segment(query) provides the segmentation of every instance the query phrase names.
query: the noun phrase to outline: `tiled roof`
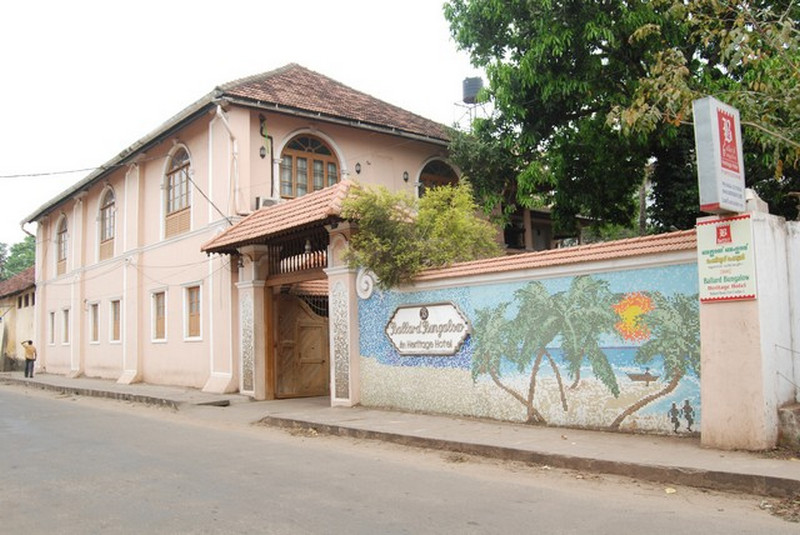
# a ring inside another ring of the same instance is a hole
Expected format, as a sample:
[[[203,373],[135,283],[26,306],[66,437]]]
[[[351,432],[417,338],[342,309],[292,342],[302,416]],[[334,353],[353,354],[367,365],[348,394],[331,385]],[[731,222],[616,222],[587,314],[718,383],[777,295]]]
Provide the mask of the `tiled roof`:
[[[319,279],[317,280],[305,281],[293,284],[290,293],[294,295],[311,296],[327,296],[329,291],[328,279]]]
[[[308,111],[326,116],[409,133],[445,141],[449,138],[443,125],[407,111],[366,94],[355,90],[339,82],[296,64],[292,63],[276,70],[234,81],[219,87],[223,96],[246,99],[261,104],[271,104],[294,109]]]
[[[480,275],[587,262],[607,260],[676,251],[684,251],[693,250],[697,248],[696,233],[694,229],[678,232],[572,247],[548,250],[460,263],[447,267],[427,270],[415,277],[414,281],[427,281],[466,276]]]
[[[260,242],[288,231],[317,224],[337,216],[341,213],[342,203],[352,186],[352,182],[347,179],[335,185],[300,197],[258,210],[226,230],[204,245],[201,250],[208,253],[232,253],[240,246]]]
[[[35,278],[34,267],[32,266],[7,280],[0,282],[0,297],[4,297],[16,294],[34,286]]]

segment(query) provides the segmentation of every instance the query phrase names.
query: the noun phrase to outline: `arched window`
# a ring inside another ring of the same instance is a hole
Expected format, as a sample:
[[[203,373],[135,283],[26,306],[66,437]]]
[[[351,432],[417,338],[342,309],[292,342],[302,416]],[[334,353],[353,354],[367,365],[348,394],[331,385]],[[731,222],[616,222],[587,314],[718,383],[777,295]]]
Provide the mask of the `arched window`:
[[[165,179],[165,197],[166,201],[165,237],[169,237],[186,232],[190,229],[190,211],[189,178],[191,167],[189,155],[185,149],[179,148],[170,159]]]
[[[101,199],[99,219],[100,227],[100,240],[99,259],[102,260],[113,257],[114,248],[115,228],[115,196],[112,189],[107,189]]]
[[[284,149],[281,156],[281,196],[285,198],[300,197],[309,192],[319,190],[335,184],[339,181],[339,165],[336,157],[328,145],[320,139],[309,135],[302,135],[296,137],[289,142]]]
[[[66,217],[62,217],[59,222],[57,227],[56,236],[57,260],[56,272],[58,276],[66,273],[66,266],[68,246],[67,221]]]
[[[445,162],[440,160],[433,160],[424,167],[420,177],[419,192],[419,196],[422,197],[426,190],[436,187],[449,184],[454,185],[458,183],[458,176],[451,166]]]

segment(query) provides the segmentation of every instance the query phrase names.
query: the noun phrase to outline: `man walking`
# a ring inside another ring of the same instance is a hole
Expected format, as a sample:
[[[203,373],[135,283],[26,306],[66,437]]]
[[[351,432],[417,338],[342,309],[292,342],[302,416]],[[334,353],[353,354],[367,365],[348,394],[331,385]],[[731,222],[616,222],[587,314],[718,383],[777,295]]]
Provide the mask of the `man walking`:
[[[32,340],[25,340],[21,344],[25,349],[25,377],[34,378],[34,364],[37,357],[37,350],[33,344]]]

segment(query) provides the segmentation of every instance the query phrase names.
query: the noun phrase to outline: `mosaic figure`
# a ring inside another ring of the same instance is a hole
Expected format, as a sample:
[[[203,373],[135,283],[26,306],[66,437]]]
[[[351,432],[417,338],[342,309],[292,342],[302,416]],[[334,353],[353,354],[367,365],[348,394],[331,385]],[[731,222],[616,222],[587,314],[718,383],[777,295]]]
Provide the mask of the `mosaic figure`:
[[[694,418],[695,412],[688,399],[686,399],[682,408],[682,413],[687,422],[687,430],[692,433],[692,426],[694,422]]]
[[[668,415],[673,426],[673,432],[677,433],[680,426],[680,420],[679,418],[681,414],[681,409],[678,408],[675,402],[672,402],[671,407],[668,412]]]

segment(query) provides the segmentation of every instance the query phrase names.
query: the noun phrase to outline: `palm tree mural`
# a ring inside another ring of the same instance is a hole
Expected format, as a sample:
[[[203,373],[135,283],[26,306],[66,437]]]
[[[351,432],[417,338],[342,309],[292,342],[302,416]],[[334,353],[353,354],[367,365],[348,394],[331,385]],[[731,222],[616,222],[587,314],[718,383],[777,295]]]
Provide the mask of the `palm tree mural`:
[[[510,303],[504,303],[492,308],[476,311],[475,332],[476,332],[472,371],[473,380],[484,374],[488,375],[496,385],[526,407],[528,423],[547,423],[534,404],[538,375],[544,360],[552,368],[558,386],[562,410],[568,411],[568,403],[560,369],[547,347],[560,335],[563,354],[569,366],[570,376],[579,381],[581,363],[587,358],[594,374],[615,396],[619,396],[619,388],[612,367],[600,346],[600,339],[603,334],[612,332],[616,316],[612,307],[615,299],[606,282],[594,279],[589,276],[580,276],[573,279],[568,290],[551,295],[540,281],[532,282],[516,292],[513,300],[519,303],[516,316],[512,319],[506,317]],[[530,369],[526,392],[519,392],[503,382],[502,364],[505,360],[515,366],[517,373],[524,373]]]
[[[506,317],[510,303],[502,303],[496,307],[476,311],[476,318],[474,324],[476,335],[473,355],[472,374],[473,380],[484,374],[488,375],[496,385],[525,407],[527,414],[526,423],[543,424],[547,421],[534,405],[537,378],[542,361],[546,357],[560,379],[557,366],[547,351],[547,346],[558,332],[557,317],[553,309],[551,296],[540,282],[532,282],[515,293],[515,298],[520,304],[516,317],[512,320]],[[525,392],[519,392],[503,382],[502,363],[505,360],[514,365],[518,373],[523,373],[531,365],[530,377]],[[562,404],[566,404],[562,386]]]
[[[619,397],[619,387],[612,367],[605,353],[600,346],[601,337],[605,334],[614,332],[614,326],[617,319],[613,306],[617,298],[609,289],[609,283],[589,276],[578,276],[573,279],[568,292],[561,292],[553,296],[554,306],[558,313],[563,356],[567,363],[569,376],[574,379],[570,389],[576,389],[580,382],[581,365],[586,358],[590,364],[593,373],[609,390],[615,397]]]
[[[610,429],[618,429],[625,419],[650,403],[674,391],[685,374],[690,371],[700,376],[700,336],[698,295],[677,294],[672,297],[666,297],[656,291],[650,297],[653,305],[647,308],[645,317],[636,317],[634,332],[639,332],[640,336],[649,335],[649,340],[640,346],[636,354],[635,361],[640,364],[649,364],[657,356],[664,358],[664,380],[668,381],[664,388],[641,399],[623,411],[610,425]],[[624,329],[630,328],[630,322],[625,326],[622,320],[618,325],[618,331],[625,337],[626,333]]]

